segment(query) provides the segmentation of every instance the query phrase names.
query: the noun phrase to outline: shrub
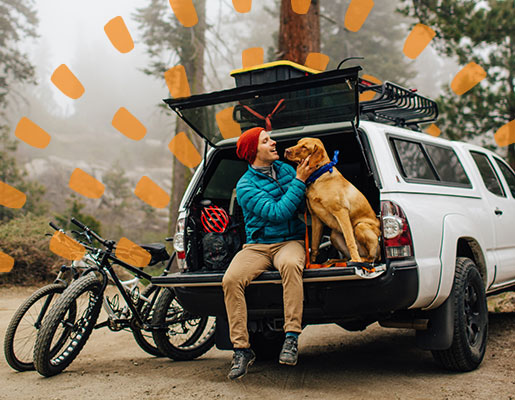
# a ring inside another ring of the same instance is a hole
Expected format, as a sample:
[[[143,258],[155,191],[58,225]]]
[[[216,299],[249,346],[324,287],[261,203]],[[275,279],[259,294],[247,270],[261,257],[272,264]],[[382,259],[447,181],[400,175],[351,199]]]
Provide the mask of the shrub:
[[[8,273],[0,274],[0,284],[32,285],[49,282],[55,278],[57,269],[64,260],[53,253],[49,249],[49,243],[50,237],[45,236],[45,233],[53,233],[53,231],[48,225],[48,220],[44,217],[37,217],[30,214],[10,220],[0,226],[0,249],[15,259],[15,263],[13,269]]]

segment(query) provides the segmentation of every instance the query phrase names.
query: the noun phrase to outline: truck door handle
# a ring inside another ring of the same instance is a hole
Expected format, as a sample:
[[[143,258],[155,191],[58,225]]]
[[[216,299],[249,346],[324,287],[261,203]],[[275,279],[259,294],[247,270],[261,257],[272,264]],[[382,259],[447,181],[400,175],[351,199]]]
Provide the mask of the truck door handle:
[[[494,212],[496,215],[502,215],[503,213],[503,211],[498,208],[496,208]]]

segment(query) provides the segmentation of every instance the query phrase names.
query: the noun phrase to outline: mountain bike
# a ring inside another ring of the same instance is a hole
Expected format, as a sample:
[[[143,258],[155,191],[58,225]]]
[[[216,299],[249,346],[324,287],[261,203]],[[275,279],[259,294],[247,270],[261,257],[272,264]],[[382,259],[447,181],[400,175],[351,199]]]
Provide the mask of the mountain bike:
[[[89,235],[101,244],[102,248],[82,243],[89,255],[96,262],[83,271],[80,277],[70,284],[47,313],[43,321],[35,342],[33,359],[35,368],[42,376],[53,376],[63,371],[78,355],[86,343],[94,328],[108,327],[111,331],[131,330],[139,346],[151,354],[155,350],[155,355],[169,355],[169,348],[178,351],[188,359],[196,358],[208,351],[214,344],[215,324],[209,317],[201,317],[190,314],[178,303],[172,290],[151,285],[140,293],[138,283],[141,278],[150,281],[152,276],[139,268],[127,263],[116,256],[116,242],[104,239],[73,217],[70,221],[80,228],[83,234]],[[151,261],[149,265],[166,257],[168,261],[163,274],[168,274],[176,253],[169,257],[163,245],[144,245],[143,248],[151,254]],[[151,335],[156,331],[168,332],[169,341],[163,352],[160,346],[156,348]],[[122,282],[113,267],[115,263],[136,276],[129,281]],[[157,311],[157,306],[166,306],[166,311],[160,310],[160,316],[164,315],[159,325],[153,324],[154,315]],[[113,282],[118,292],[110,298],[105,292],[108,282]],[[107,320],[97,324],[102,305],[107,313]],[[60,230],[52,222],[53,229]],[[168,299],[158,301],[158,297]],[[73,319],[68,316],[73,313]]]

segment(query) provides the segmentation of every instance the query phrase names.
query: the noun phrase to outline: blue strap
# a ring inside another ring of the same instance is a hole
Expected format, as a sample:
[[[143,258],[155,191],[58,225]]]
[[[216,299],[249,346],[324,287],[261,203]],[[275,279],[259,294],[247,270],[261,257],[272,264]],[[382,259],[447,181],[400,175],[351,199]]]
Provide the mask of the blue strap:
[[[323,174],[328,171],[331,173],[333,172],[333,166],[337,164],[338,162],[338,157],[339,151],[335,149],[332,161],[324,165],[314,172],[309,176],[305,183],[307,185],[312,183],[318,179]]]

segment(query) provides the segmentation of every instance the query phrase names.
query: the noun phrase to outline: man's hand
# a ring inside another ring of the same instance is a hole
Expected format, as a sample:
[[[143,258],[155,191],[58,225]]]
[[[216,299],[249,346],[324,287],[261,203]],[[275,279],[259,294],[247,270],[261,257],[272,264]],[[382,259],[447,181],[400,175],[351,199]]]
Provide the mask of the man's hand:
[[[296,170],[296,178],[302,181],[303,182],[305,182],[310,175],[315,171],[318,169],[316,165],[310,165],[309,162],[310,156],[309,156],[303,160],[298,166]]]

